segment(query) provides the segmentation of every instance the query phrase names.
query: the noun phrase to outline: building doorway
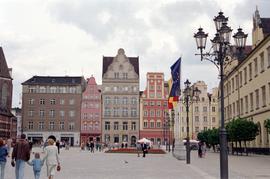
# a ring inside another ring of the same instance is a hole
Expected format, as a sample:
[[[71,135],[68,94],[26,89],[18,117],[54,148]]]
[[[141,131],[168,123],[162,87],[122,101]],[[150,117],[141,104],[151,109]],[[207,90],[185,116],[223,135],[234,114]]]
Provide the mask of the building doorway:
[[[131,139],[131,146],[134,147],[136,146],[136,142],[137,140],[136,136],[132,136]]]

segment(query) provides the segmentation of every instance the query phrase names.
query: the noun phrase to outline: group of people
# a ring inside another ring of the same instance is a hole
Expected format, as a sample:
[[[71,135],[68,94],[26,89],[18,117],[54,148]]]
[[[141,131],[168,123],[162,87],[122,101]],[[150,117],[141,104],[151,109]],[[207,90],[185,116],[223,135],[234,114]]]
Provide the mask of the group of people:
[[[96,142],[98,143],[94,143],[94,141],[87,141],[89,142],[84,143],[86,142],[82,142],[80,146],[81,150],[85,150],[85,149],[91,152],[92,153],[94,153],[95,148],[97,152],[98,151],[102,151],[103,150],[103,146],[102,143]]]
[[[40,174],[43,164],[46,163],[48,179],[53,179],[53,178],[55,174],[56,170],[60,170],[60,162],[58,153],[58,149],[56,145],[56,143],[53,139],[49,139],[46,141],[48,145],[44,148],[44,152],[45,154],[43,158],[41,159],[40,153],[36,152],[34,154],[34,159],[30,160],[31,152],[32,148],[28,141],[26,139],[26,135],[23,133],[20,137],[16,142],[13,147],[13,150],[11,156],[11,166],[15,167],[15,171],[16,179],[23,179],[24,177],[24,173],[25,163],[26,163],[33,167],[33,170],[35,179],[39,179],[40,178]],[[5,169],[6,164],[7,160],[7,157],[10,156],[10,150],[8,144],[8,142],[5,142],[1,137],[0,140],[0,179],[4,179]]]
[[[144,157],[146,157],[147,152],[148,154],[149,145],[148,145],[145,143],[137,143],[136,145],[138,157],[140,157],[140,153],[142,150],[143,156]]]

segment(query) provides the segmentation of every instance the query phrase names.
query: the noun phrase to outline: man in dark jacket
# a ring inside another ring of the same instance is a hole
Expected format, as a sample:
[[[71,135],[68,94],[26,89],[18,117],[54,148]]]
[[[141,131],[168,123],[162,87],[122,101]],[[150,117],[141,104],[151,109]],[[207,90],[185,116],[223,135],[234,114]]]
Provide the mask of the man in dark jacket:
[[[19,140],[15,145],[13,149],[12,156],[12,163],[14,163],[14,159],[16,161],[15,168],[16,179],[23,179],[24,173],[25,162],[27,162],[30,158],[30,148],[29,144],[26,140],[26,135],[24,134],[22,134],[20,139]]]

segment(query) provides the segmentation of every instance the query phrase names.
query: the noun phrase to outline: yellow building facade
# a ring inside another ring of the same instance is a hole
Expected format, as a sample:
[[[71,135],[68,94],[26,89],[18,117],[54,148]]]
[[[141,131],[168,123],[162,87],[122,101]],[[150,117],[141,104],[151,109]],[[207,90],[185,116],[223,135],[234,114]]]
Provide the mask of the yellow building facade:
[[[261,18],[258,10],[256,10],[253,18],[252,49],[250,53],[242,60],[235,60],[232,64],[226,71],[224,83],[225,123],[235,118],[244,118],[251,120],[259,126],[259,134],[254,141],[248,142],[248,147],[265,148],[269,148],[269,134],[265,126],[265,121],[270,118],[270,18]]]

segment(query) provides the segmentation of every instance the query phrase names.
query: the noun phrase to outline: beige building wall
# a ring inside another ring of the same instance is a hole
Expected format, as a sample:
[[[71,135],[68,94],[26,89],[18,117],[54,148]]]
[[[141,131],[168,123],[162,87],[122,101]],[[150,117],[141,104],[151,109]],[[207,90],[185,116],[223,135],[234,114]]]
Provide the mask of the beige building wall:
[[[139,101],[139,81],[138,66],[138,57],[127,57],[123,49],[119,49],[118,54],[114,57],[103,57],[103,67],[102,90],[102,134],[104,142],[112,145],[124,143],[128,143],[128,145],[135,145],[135,144],[139,137],[139,120],[140,116]]]
[[[257,8],[253,17],[252,44],[253,49],[244,60],[240,61],[237,66],[234,67],[230,66],[229,70],[227,70],[226,78],[224,83],[225,107],[225,122],[227,122],[234,118],[245,118],[255,122],[259,127],[259,134],[254,141],[249,142],[248,145],[250,147],[269,148],[269,134],[264,126],[265,124],[265,120],[270,118],[270,48],[270,39],[269,28],[270,18],[261,18]]]
[[[212,89],[212,94],[208,93],[207,84],[203,81],[198,81],[191,86],[193,87],[197,87],[201,92],[199,96],[199,100],[196,102],[191,103],[189,107],[189,126],[190,130],[189,135],[190,139],[197,139],[197,134],[201,131],[209,129],[217,128],[219,127],[218,98],[218,89],[216,88]],[[184,139],[187,135],[186,130],[187,123],[186,119],[187,115],[186,110],[186,104],[182,103],[180,103],[180,138]]]

